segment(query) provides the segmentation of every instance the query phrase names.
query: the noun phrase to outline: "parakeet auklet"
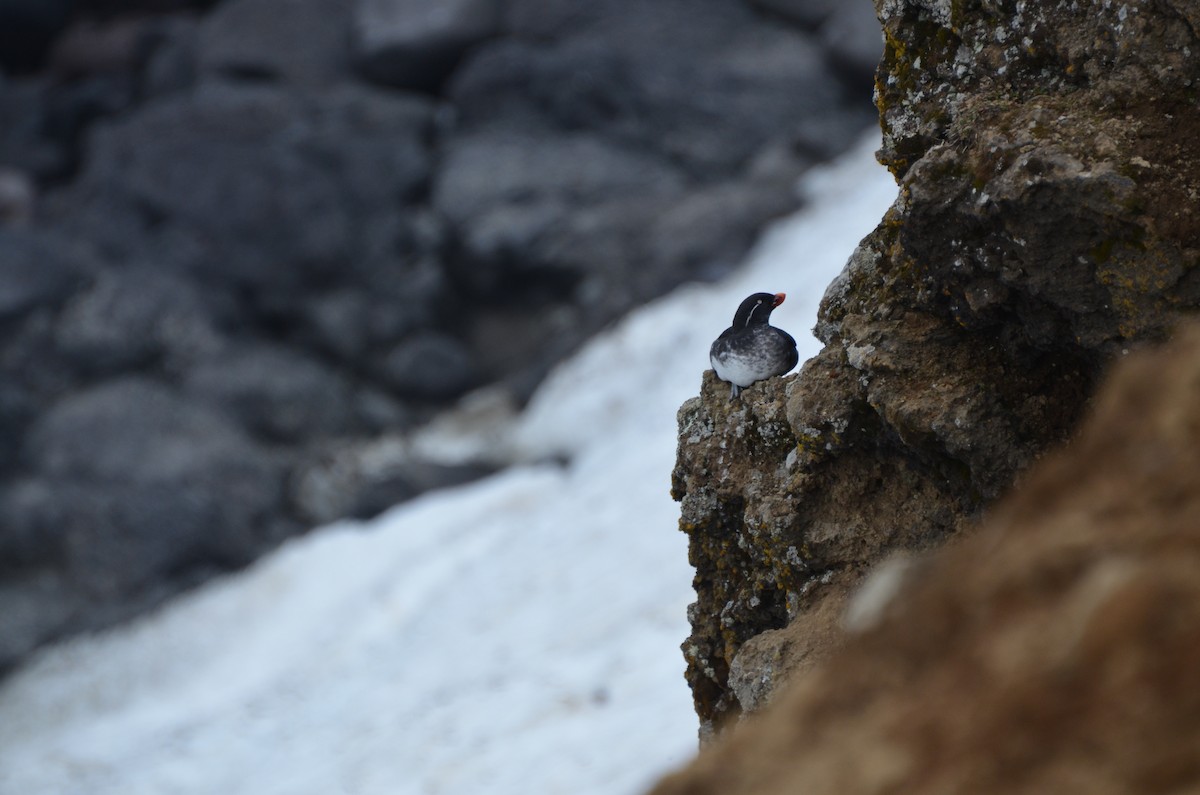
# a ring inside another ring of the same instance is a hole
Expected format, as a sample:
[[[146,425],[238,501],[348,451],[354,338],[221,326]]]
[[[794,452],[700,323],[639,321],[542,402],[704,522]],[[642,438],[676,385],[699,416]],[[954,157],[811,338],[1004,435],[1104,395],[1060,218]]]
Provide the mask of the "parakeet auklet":
[[[738,397],[741,389],[761,380],[789,372],[799,362],[795,339],[786,332],[768,324],[771,311],[785,300],[785,294],[756,293],[742,301],[729,328],[722,332],[710,348],[710,362],[718,377],[731,383],[731,399]]]

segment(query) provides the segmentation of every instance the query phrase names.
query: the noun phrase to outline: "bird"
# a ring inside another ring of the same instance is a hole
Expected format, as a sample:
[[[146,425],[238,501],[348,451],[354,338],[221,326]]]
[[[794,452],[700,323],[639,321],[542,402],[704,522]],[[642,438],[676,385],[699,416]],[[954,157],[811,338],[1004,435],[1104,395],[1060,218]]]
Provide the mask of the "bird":
[[[771,312],[785,301],[786,293],[756,293],[743,300],[734,316],[732,325],[720,334],[710,347],[710,362],[718,378],[731,384],[730,400],[737,398],[741,389],[761,380],[786,373],[797,365],[799,357],[795,340],[789,333],[768,324]]]

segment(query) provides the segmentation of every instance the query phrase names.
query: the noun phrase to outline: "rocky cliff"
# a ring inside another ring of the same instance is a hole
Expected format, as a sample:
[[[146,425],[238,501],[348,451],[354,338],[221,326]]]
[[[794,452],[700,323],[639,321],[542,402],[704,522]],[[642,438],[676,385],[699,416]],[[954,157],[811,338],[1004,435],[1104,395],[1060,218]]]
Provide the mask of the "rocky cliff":
[[[681,407],[678,464],[672,478],[697,575],[691,634],[683,647],[703,735],[764,703],[781,680],[823,658],[841,642],[842,604],[867,571],[889,556],[932,549],[969,530],[1045,451],[1069,438],[1112,360],[1164,336],[1200,303],[1200,231],[1189,207],[1200,189],[1196,136],[1197,27],[1200,7],[1197,3],[930,2],[879,0],[877,8],[887,41],[875,92],[885,139],[879,158],[897,176],[901,194],[892,209],[856,250],[823,299],[816,331],[826,347],[795,376],[755,386],[734,403],[707,375],[700,396]]]
[[[972,792],[1137,793],[1195,791],[1200,784],[1200,692],[1194,684],[1200,660],[1200,326],[1193,324],[1165,349],[1136,353],[1120,365],[1094,402],[1090,417],[1068,447],[1036,465],[1020,488],[993,510],[981,529],[927,558],[885,567],[850,604],[854,633],[833,656],[797,681],[761,715],[736,727],[686,770],[662,782],[653,795]]]

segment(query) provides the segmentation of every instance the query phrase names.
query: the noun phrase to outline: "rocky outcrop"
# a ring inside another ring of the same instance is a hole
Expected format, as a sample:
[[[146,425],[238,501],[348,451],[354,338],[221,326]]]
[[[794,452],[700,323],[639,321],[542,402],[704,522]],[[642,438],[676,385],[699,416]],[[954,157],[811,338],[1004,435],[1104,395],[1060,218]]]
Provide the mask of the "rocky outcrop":
[[[830,606],[886,555],[935,547],[973,524],[1050,447],[1068,437],[1112,359],[1163,336],[1174,323],[1200,306],[1200,229],[1186,207],[1200,188],[1196,143],[1186,131],[1196,115],[1192,89],[1200,69],[1180,54],[1196,47],[1196,9],[1187,4],[1106,7],[1056,2],[943,3],[885,0],[877,5],[888,41],[876,88],[885,141],[880,156],[900,182],[900,198],[875,230],[862,242],[823,299],[816,332],[827,345],[796,377],[747,390],[742,403],[728,403],[711,381],[680,412],[680,448],[674,483],[698,576],[692,635],[684,645],[690,681],[705,734],[764,698],[763,685],[837,644]]]
[[[859,630],[823,663],[807,672],[763,714],[737,727],[686,770],[661,782],[654,795],[838,793],[1184,792],[1200,787],[1200,696],[1193,684],[1200,665],[1200,416],[1200,326],[1192,325],[1161,351],[1143,351],[1122,362],[1094,402],[1090,417],[1067,448],[1038,463],[1019,490],[995,508],[981,529],[947,549],[877,578],[854,600]]]
[[[686,280],[714,278],[734,266],[764,221],[796,206],[793,181],[809,165],[836,152],[871,121],[864,78],[843,66],[858,48],[883,47],[877,33],[846,43],[823,37],[840,15],[831,10],[817,28],[762,14],[746,0],[644,3],[629,0],[417,3],[404,0],[6,0],[0,8],[0,413],[0,671],[45,640],[112,621],[210,575],[245,563],[293,531],[348,515],[366,515],[424,490],[478,476],[504,461],[459,461],[408,439],[417,428],[469,391],[486,384],[510,418],[553,364],[614,317]]]

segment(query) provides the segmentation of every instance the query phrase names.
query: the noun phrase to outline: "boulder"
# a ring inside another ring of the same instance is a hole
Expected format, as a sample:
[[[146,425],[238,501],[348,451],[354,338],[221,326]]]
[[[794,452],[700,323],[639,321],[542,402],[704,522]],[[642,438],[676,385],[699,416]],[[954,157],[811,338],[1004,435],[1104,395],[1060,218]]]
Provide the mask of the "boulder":
[[[193,88],[200,75],[199,61],[200,21],[191,15],[177,15],[160,19],[156,28],[156,40],[145,65],[141,83],[142,91],[147,98],[153,98]]]
[[[351,9],[350,4],[341,0],[226,0],[205,17],[199,32],[199,67],[205,72],[258,80],[274,81],[310,88],[328,87],[348,76]]]
[[[215,352],[186,371],[181,384],[184,392],[221,411],[257,437],[267,442],[296,444],[315,437],[333,437],[379,429],[366,427],[356,411],[356,389],[349,379],[314,358],[278,345],[252,344]]]
[[[66,398],[41,416],[26,436],[24,455],[39,478],[54,487],[43,491],[46,501],[30,500],[40,512],[28,518],[60,542],[60,555],[93,557],[106,563],[95,575],[105,582],[143,582],[164,566],[201,565],[204,553],[227,566],[244,562],[268,540],[270,529],[258,521],[277,511],[282,487],[279,468],[274,456],[248,439],[233,423],[182,394],[143,378],[128,378],[110,381]],[[124,546],[121,536],[163,539],[143,561],[136,546]],[[74,501],[94,507],[99,513],[78,508]],[[105,589],[109,597],[121,594]]]
[[[743,166],[765,146],[817,120],[817,107],[839,119],[844,111],[838,101],[838,83],[816,42],[802,33],[764,23],[748,11],[737,13],[708,1],[674,9],[671,3],[654,3],[611,11],[592,26],[574,30],[557,40],[504,39],[482,48],[461,67],[447,90],[467,128],[535,126],[545,131],[585,130],[668,159],[698,181],[725,175]],[[845,133],[857,132],[861,121],[846,117]]]
[[[103,270],[87,288],[76,292],[58,316],[54,330],[55,347],[74,371],[86,378],[113,376],[128,371],[156,366],[173,373],[183,372],[199,359],[223,350],[226,338],[221,329],[230,317],[231,307],[218,296],[202,290],[190,280],[180,275],[146,268],[133,267],[125,270]]]
[[[470,353],[460,342],[442,332],[424,331],[406,338],[396,345],[383,361],[380,377],[399,395],[420,400],[443,400],[461,395],[481,380],[481,372]]]
[[[353,20],[355,61],[360,72],[371,81],[394,87],[435,93],[470,48],[498,33],[501,19],[500,0],[447,0],[433,4],[417,0],[356,0]]]
[[[229,490],[228,497],[240,492],[253,496],[254,509],[270,500],[271,488],[261,488],[271,472],[268,459],[231,422],[172,389],[149,380],[133,377],[113,380],[60,401],[41,416],[26,438],[25,454],[35,471],[49,478],[78,478],[102,483],[133,482],[178,484],[231,483],[240,476],[257,471],[256,482]]]
[[[180,271],[209,284],[247,291],[266,308],[355,271],[370,227],[402,210],[404,201],[426,180],[430,158],[424,141],[431,113],[427,103],[346,88],[314,98],[270,87],[215,84],[187,96],[168,98],[106,127],[95,136],[82,179],[57,201],[57,217],[70,218],[77,232],[99,242],[106,257]]]
[[[32,230],[0,229],[0,322],[10,321],[38,307],[60,304],[84,284],[98,268],[98,264],[87,249]]]
[[[457,281],[478,295],[493,292],[512,279],[530,280],[530,273],[544,277],[555,270],[561,273],[559,279],[574,284],[593,270],[634,265],[623,245],[642,225],[647,210],[680,200],[685,179],[666,161],[589,134],[566,136],[500,132],[461,137],[450,146],[434,187],[433,202],[461,232],[462,259],[457,264]],[[541,277],[542,290],[553,284]]]
[[[32,78],[9,80],[0,75],[0,118],[4,118],[4,124],[0,125],[0,165],[21,175],[25,175],[34,185],[47,178],[65,173],[74,159],[74,152],[61,137],[48,135],[49,94],[51,89],[48,81]]]
[[[0,227],[19,228],[27,226],[33,217],[36,189],[29,175],[19,170],[0,166]]]
[[[0,473],[6,473],[20,464],[19,450],[24,434],[39,408],[35,397],[30,390],[8,378],[0,384]]]
[[[25,435],[22,453],[27,475],[8,482],[0,493],[5,521],[0,547],[9,550],[22,576],[6,577],[6,584],[20,600],[43,591],[52,595],[46,623],[38,624],[26,610],[0,616],[0,636],[25,638],[23,645],[6,644],[0,664],[7,665],[65,627],[96,627],[157,601],[185,583],[210,572],[243,565],[280,538],[286,527],[280,518],[284,482],[277,456],[251,441],[236,425],[194,399],[146,378],[114,379],[64,398],[39,416]]]

